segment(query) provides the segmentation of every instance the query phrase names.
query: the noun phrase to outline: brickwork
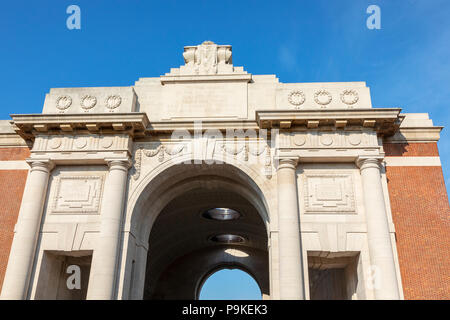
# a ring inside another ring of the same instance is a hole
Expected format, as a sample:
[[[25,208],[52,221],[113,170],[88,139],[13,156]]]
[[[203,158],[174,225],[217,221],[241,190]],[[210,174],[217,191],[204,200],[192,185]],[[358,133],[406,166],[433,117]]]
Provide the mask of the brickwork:
[[[0,148],[0,161],[1,161],[24,160],[30,156],[30,152],[29,148],[25,147],[18,147],[16,148]]]
[[[0,170],[0,188],[1,192],[0,197],[0,290],[1,290],[10,252],[10,248],[12,243],[14,227],[16,223],[21,203],[23,191],[24,189],[28,172],[27,170]],[[30,154],[29,148],[24,147],[19,147],[15,148],[0,148],[0,161],[12,161],[25,160]]]
[[[412,144],[404,143],[385,143],[383,146],[386,156],[439,156],[438,150],[437,143],[410,143]]]
[[[2,286],[4,277],[6,270],[11,244],[12,244],[14,227],[16,223],[21,203],[23,191],[25,186],[28,170],[0,170],[0,188],[1,192],[0,201],[0,291]]]
[[[450,211],[447,194],[441,167],[414,167],[387,167],[386,171],[393,218],[396,229],[397,246],[405,299],[450,299]],[[438,156],[436,143],[419,143],[402,146],[407,150],[400,155],[400,145],[394,144],[385,144],[386,156]]]

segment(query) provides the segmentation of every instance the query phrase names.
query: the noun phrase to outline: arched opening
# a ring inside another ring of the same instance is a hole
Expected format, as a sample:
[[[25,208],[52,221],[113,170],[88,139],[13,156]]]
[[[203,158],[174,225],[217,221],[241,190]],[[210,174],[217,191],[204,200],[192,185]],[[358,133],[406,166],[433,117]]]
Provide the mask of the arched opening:
[[[258,300],[262,299],[262,292],[255,278],[245,271],[240,268],[227,267],[215,270],[204,279],[203,284],[199,287],[198,298],[200,300]]]
[[[268,212],[262,192],[257,187],[253,179],[234,166],[227,164],[200,165],[194,164],[179,164],[171,167],[154,177],[142,193],[146,198],[137,203],[139,220],[131,221],[131,227],[136,229],[135,234],[140,234],[149,241],[138,247],[137,257],[144,261],[141,268],[131,280],[130,292],[142,283],[143,299],[197,299],[200,287],[206,277],[219,267],[236,266],[247,271],[255,278],[264,296],[269,297],[269,264],[267,227],[268,223]],[[148,244],[148,250],[143,250]]]

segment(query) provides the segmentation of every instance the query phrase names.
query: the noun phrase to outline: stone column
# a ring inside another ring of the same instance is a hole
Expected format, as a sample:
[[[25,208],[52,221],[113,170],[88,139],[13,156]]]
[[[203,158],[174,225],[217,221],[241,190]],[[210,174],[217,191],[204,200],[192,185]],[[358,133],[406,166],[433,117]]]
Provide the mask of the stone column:
[[[22,200],[11,249],[6,272],[3,284],[1,298],[10,300],[15,299],[26,299],[27,297],[31,273],[36,252],[36,245],[39,234],[43,208],[45,202],[50,171],[53,167],[52,163],[48,160],[32,160],[27,160],[31,167],[24,190]]]
[[[361,173],[364,203],[367,224],[369,253],[372,267],[371,274],[375,297],[380,300],[389,299],[399,299],[399,292],[396,271],[387,215],[381,180],[380,169],[380,158],[360,158],[356,161]]]
[[[299,219],[298,200],[296,184],[296,174],[297,158],[280,158],[277,170],[278,205],[279,243],[279,253],[280,299],[285,300],[297,300],[304,299],[304,287],[303,268],[300,227]]]
[[[101,212],[101,220],[100,233],[94,250],[89,281],[89,285],[87,295],[87,299],[102,300],[108,300],[115,299],[115,288],[117,273],[119,250],[121,235],[122,221],[125,199],[128,170],[130,166],[130,161],[126,159],[108,160],[109,172],[105,182]]]

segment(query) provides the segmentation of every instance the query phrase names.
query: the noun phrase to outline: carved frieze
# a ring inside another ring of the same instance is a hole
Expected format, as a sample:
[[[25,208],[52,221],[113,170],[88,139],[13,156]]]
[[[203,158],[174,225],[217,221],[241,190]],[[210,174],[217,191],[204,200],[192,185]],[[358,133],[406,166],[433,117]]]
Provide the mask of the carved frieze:
[[[264,165],[264,174],[269,180],[272,176],[272,160],[270,147],[267,143],[255,142],[251,143],[247,142],[224,142],[220,142],[220,149],[226,155],[230,155],[235,157],[239,157],[242,153],[242,159],[247,162],[249,159],[249,154],[253,155],[256,159],[256,163],[261,158],[258,158],[264,154],[264,158],[260,160]]]
[[[231,160],[238,159],[249,163],[249,165],[254,163],[261,164],[262,172],[269,180],[272,176],[272,158],[270,146],[265,142],[263,143],[243,141],[230,141],[211,139],[204,139],[196,141],[193,140],[168,143],[151,142],[137,145],[134,153],[133,162],[133,169],[131,173],[133,180],[137,180],[140,178],[143,166],[146,158],[153,159],[160,163],[162,163],[180,155],[191,155],[193,159],[202,159],[206,161],[223,161],[223,159]]]
[[[71,135],[40,135],[37,137],[33,146],[32,152],[90,152],[113,151],[125,151],[129,149],[131,141],[129,135],[125,134],[109,135],[94,134],[90,135],[89,134]]]
[[[157,143],[153,143],[138,145],[135,151],[133,161],[133,166],[132,177],[134,181],[140,179],[143,156],[150,158],[156,157],[157,161],[161,163],[168,160],[173,157],[183,154],[188,151],[189,145],[185,141],[180,143],[169,143],[165,144]]]
[[[351,173],[341,173],[337,174],[331,173],[306,173],[304,177],[304,195],[305,213],[356,213],[355,199],[353,178]]]
[[[172,145],[166,145],[160,144],[157,148],[148,150],[147,149],[143,150],[144,155],[148,157],[153,157],[157,155],[158,155],[158,160],[159,162],[163,162],[165,158],[166,155],[170,156],[174,156],[182,152],[186,145],[182,144]]]
[[[303,149],[316,148],[359,148],[378,147],[378,140],[375,132],[365,131],[306,131],[304,132],[293,132],[282,137],[280,141],[280,147],[287,148]]]
[[[140,147],[136,149],[133,160],[133,172],[132,174],[133,180],[138,180],[140,176],[141,170],[142,152],[142,147]]]

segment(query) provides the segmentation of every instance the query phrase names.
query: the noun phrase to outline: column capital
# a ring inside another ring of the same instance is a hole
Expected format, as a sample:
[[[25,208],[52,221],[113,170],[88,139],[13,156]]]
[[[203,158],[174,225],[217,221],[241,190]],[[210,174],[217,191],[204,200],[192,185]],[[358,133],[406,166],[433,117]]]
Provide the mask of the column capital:
[[[361,170],[363,170],[367,168],[375,168],[380,169],[380,165],[384,158],[385,157],[378,156],[375,156],[371,157],[358,157],[355,162],[356,164],[360,169]]]
[[[277,170],[285,168],[289,168],[295,170],[299,161],[299,158],[297,157],[277,157],[275,158],[278,162]]]
[[[30,171],[41,171],[46,173],[50,173],[53,169],[55,167],[55,163],[52,160],[48,159],[41,159],[29,158],[25,160],[30,166],[31,167]]]
[[[128,158],[105,158],[105,162],[106,162],[108,166],[110,171],[115,170],[122,170],[127,172],[128,170],[131,166],[131,160]]]

